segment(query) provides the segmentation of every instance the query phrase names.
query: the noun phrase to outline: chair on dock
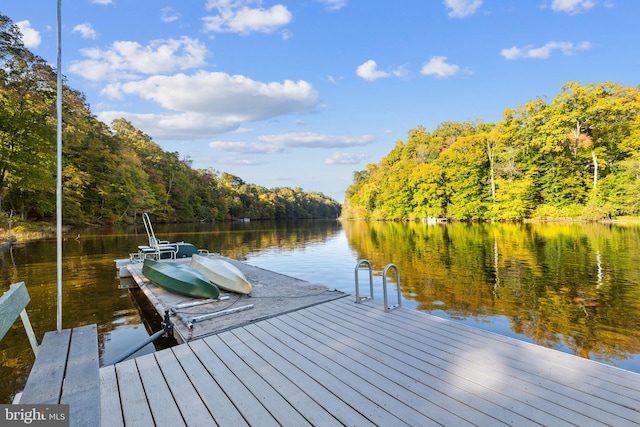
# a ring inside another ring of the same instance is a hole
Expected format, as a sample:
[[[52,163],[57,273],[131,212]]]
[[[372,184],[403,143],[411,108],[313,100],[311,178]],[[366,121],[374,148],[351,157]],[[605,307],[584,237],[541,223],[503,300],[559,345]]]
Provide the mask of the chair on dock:
[[[70,426],[100,426],[100,396],[99,357],[96,325],[89,325],[58,331],[47,332],[39,347],[25,308],[30,300],[24,281],[11,285],[9,290],[0,297],[0,341],[20,315],[36,358],[23,391],[14,403],[27,404],[68,404]]]

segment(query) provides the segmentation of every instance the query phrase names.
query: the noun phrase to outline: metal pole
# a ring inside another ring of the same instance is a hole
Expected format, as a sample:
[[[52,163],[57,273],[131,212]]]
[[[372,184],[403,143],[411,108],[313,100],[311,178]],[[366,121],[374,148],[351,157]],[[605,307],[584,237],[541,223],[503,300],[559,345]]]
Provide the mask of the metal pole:
[[[149,337],[137,345],[121,354],[117,357],[103,366],[108,366],[113,365],[122,361],[144,347],[162,336],[165,332],[164,330],[160,330]]]
[[[61,31],[62,24],[61,9],[61,0],[57,0],[57,5],[57,102],[57,184],[56,188],[57,224],[57,331],[61,333],[62,327],[62,85],[61,46],[62,42]]]
[[[134,347],[126,351],[108,363],[103,366],[107,366],[115,364],[120,362],[130,356],[150,343],[154,341],[164,335],[168,337],[172,337],[173,335],[174,326],[170,319],[170,313],[167,309],[165,312],[163,324],[163,329],[155,333]]]

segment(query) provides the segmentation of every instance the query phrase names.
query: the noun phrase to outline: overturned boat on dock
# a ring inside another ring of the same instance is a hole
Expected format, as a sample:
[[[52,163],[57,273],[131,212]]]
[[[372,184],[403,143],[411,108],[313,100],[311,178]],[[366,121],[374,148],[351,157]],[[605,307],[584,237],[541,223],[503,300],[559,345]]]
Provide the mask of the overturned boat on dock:
[[[161,261],[156,261],[152,259],[144,259],[142,270],[142,274],[151,281],[160,287],[170,292],[197,298],[209,298],[214,299],[219,297],[219,290],[217,286],[209,281],[206,276],[187,265],[173,262]]]
[[[190,262],[190,266],[201,273],[211,282],[215,284],[221,289],[247,295],[251,293],[252,289],[251,285],[248,281],[243,273],[236,267],[232,264],[224,260],[196,254],[192,254]]]

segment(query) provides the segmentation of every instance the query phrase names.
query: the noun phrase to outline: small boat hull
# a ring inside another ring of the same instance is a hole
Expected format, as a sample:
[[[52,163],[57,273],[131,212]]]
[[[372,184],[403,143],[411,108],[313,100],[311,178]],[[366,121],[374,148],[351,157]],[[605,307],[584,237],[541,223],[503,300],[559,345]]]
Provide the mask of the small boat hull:
[[[197,298],[209,298],[216,299],[219,295],[219,290],[217,286],[213,284],[203,275],[196,270],[188,266],[170,262],[157,261],[150,259],[145,259],[143,263],[142,273],[150,280],[162,288],[170,292]]]
[[[243,273],[239,269],[229,262],[215,258],[211,258],[201,255],[195,254],[191,256],[190,266],[201,273],[211,282],[217,285],[219,288],[242,294],[250,294],[252,290],[251,284],[247,280]]]

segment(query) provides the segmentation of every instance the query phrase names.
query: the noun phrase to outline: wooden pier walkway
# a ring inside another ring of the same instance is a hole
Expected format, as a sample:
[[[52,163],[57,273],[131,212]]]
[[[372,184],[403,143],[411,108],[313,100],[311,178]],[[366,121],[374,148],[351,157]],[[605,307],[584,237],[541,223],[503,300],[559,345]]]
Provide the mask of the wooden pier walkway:
[[[401,308],[385,314],[377,300],[355,305],[352,297],[345,297],[283,314],[100,369],[102,426],[176,426],[180,425],[261,426],[340,426],[427,426],[434,425],[457,426],[537,425],[550,426],[631,426],[640,424],[640,375],[560,352],[505,337],[415,311]]]

